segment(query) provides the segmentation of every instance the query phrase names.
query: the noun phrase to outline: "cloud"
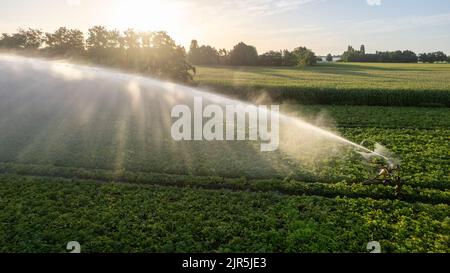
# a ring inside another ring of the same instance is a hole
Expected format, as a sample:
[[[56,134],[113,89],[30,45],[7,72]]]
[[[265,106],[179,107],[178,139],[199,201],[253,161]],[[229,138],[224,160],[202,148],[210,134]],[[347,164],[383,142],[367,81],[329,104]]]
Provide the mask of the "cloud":
[[[310,3],[325,1],[323,0],[229,0],[225,1],[221,0],[199,0],[194,2],[196,7],[200,9],[204,9],[210,11],[211,8],[220,14],[225,14],[235,13],[241,16],[259,16],[272,15],[286,12],[294,10],[298,8],[303,5],[312,4]]]
[[[373,6],[380,6],[382,4],[382,0],[366,0],[368,5]]]
[[[382,33],[395,32],[413,29],[418,29],[426,27],[445,26],[450,24],[450,13],[445,14],[440,14],[425,16],[408,16],[397,18],[390,20],[380,20],[382,19],[364,21],[360,22],[354,22],[350,25],[352,25],[352,31],[356,31],[368,33]]]

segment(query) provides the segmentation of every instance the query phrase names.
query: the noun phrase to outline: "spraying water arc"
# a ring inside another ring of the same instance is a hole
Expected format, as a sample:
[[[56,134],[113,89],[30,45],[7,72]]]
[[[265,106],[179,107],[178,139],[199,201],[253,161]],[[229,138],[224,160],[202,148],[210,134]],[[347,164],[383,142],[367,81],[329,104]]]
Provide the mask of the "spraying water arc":
[[[5,87],[0,92],[3,99],[0,103],[0,110],[7,111],[0,118],[0,128],[4,134],[0,137],[15,139],[14,133],[17,129],[14,120],[28,118],[20,130],[27,131],[28,138],[22,138],[21,150],[12,152],[1,146],[0,151],[10,161],[30,161],[45,164],[59,164],[62,158],[67,164],[89,166],[94,162],[98,168],[129,169],[144,171],[222,175],[269,177],[274,173],[285,175],[307,166],[308,171],[322,170],[326,160],[342,156],[342,150],[349,149],[368,153],[387,159],[387,157],[329,131],[307,122],[300,118],[277,112],[280,122],[280,148],[277,152],[263,154],[255,143],[238,141],[230,142],[175,142],[170,135],[171,120],[170,113],[174,105],[183,104],[192,106],[194,97],[202,97],[206,104],[229,105],[241,105],[252,108],[258,106],[199,89],[142,76],[124,73],[109,69],[21,57],[0,55],[0,84]],[[103,156],[107,150],[108,158]],[[97,151],[101,146],[104,151]]]
[[[299,128],[302,128],[316,132],[321,135],[341,143],[347,144],[353,147],[358,150],[363,151],[370,154],[374,156],[378,156],[386,160],[391,160],[387,156],[367,148],[342,137],[336,134],[314,125],[305,121],[298,117],[294,117],[281,113],[275,113],[275,115],[278,115],[281,120],[293,125]],[[196,96],[207,98],[213,102],[219,103],[223,103],[233,105],[239,104],[245,107],[257,107],[253,104],[250,104],[246,102],[239,100],[230,98],[225,96],[212,93],[202,90],[184,86],[173,84],[173,87],[177,87],[181,89],[187,89]],[[153,81],[155,79],[145,78],[142,77],[141,80],[146,81],[146,80]],[[268,112],[272,112],[269,109]]]

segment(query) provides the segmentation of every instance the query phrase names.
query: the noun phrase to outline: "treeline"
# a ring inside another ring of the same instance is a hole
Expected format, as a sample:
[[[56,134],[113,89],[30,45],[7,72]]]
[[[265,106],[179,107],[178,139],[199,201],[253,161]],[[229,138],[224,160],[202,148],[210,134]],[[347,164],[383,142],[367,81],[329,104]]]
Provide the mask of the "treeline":
[[[343,53],[341,61],[346,62],[368,62],[391,63],[414,63],[421,62],[425,63],[446,62],[450,62],[450,57],[443,53],[443,52],[425,53],[418,55],[412,51],[408,50],[388,51],[383,52],[379,51],[373,54],[365,53],[365,46],[361,44],[360,50],[356,50],[351,46]]]
[[[297,66],[295,65],[310,66],[316,64],[318,60],[315,53],[305,47],[298,47],[291,51],[287,50],[277,51],[270,51],[258,56],[257,49],[253,46],[241,42],[234,46],[233,50],[220,49],[218,50],[211,46],[207,45],[199,46],[198,41],[196,40],[192,40],[188,56],[188,60],[195,65],[217,65],[240,66]]]
[[[448,56],[444,53],[440,51],[436,52],[430,53],[423,53],[419,55],[419,61],[424,62],[422,63],[427,63],[446,62],[450,62],[450,56]]]
[[[185,49],[179,45],[165,32],[137,32],[132,29],[122,32],[115,30],[109,30],[102,26],[95,26],[89,29],[87,39],[80,30],[61,27],[53,33],[46,33],[36,29],[20,29],[17,33],[9,34],[3,34],[0,38],[0,48],[4,49],[33,51],[45,56],[54,57],[59,56],[85,59],[94,63],[104,65],[126,69],[133,71],[186,82],[192,80],[195,68],[187,62]]]

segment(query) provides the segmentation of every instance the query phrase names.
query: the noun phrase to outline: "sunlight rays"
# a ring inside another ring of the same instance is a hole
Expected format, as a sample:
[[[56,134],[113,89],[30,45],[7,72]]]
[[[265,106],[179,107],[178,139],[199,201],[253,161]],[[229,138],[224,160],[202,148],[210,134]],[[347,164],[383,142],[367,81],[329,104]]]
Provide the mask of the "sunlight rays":
[[[132,0],[128,1],[112,1],[110,14],[108,20],[109,21],[108,25],[113,26],[119,29],[123,29],[134,28],[141,31],[150,30],[158,30],[175,31],[179,26],[179,19],[181,15],[181,11],[173,8],[173,4],[167,1],[157,0]]]
[[[307,166],[308,172],[320,171],[321,167],[316,162],[332,162],[336,156],[341,154],[340,146],[344,146],[351,150],[354,145],[339,136],[296,118],[280,114],[281,143],[279,151],[272,153],[261,153],[257,148],[258,144],[253,141],[175,141],[171,136],[171,109],[176,105],[181,104],[193,107],[195,97],[202,97],[206,104],[215,104],[221,107],[245,103],[199,89],[161,81],[151,78],[117,72],[100,68],[67,64],[61,66],[56,62],[17,58],[15,62],[24,69],[20,72],[14,69],[4,71],[9,75],[0,79],[7,85],[11,78],[17,79],[13,88],[24,92],[12,98],[19,105],[22,96],[32,96],[25,109],[18,108],[14,110],[28,113],[26,117],[34,121],[25,123],[18,133],[24,134],[28,137],[22,140],[22,149],[14,154],[10,153],[9,158],[21,161],[28,159],[40,164],[65,164],[82,167],[91,166],[97,168],[115,170],[118,176],[124,171],[139,171],[207,175],[266,177],[306,171],[300,166]],[[1,118],[1,125],[5,132],[3,138],[13,139],[16,134],[13,123]],[[27,74],[28,80],[21,73]]]

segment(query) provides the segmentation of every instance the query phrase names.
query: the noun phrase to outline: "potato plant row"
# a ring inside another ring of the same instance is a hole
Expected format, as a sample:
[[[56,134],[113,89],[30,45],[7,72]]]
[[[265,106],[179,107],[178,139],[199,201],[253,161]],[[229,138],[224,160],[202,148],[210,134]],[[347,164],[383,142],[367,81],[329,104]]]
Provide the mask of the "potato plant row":
[[[382,252],[449,252],[450,207],[446,205],[412,204],[396,200],[329,198],[306,196],[289,196],[272,193],[235,192],[227,190],[209,190],[152,186],[132,186],[114,183],[98,183],[86,180],[0,175],[0,252],[64,252],[68,241],[76,240],[81,243],[83,252],[290,252],[366,252],[367,243],[375,240],[381,242]]]
[[[357,183],[340,182],[336,183],[303,182],[288,178],[283,180],[274,178],[270,179],[249,180],[245,178],[229,178],[205,176],[179,175],[152,173],[102,170],[34,165],[25,165],[6,163],[0,163],[0,173],[30,176],[51,177],[59,177],[69,179],[86,179],[101,182],[118,182],[132,184],[137,184],[167,186],[185,187],[209,189],[226,189],[236,191],[271,192],[277,192],[289,195],[314,195],[328,197],[337,197],[387,199],[398,199],[410,202],[420,202],[434,204],[450,204],[450,191],[438,189],[414,187],[406,185],[401,196],[397,197],[393,188],[380,185],[374,186],[368,186]]]

